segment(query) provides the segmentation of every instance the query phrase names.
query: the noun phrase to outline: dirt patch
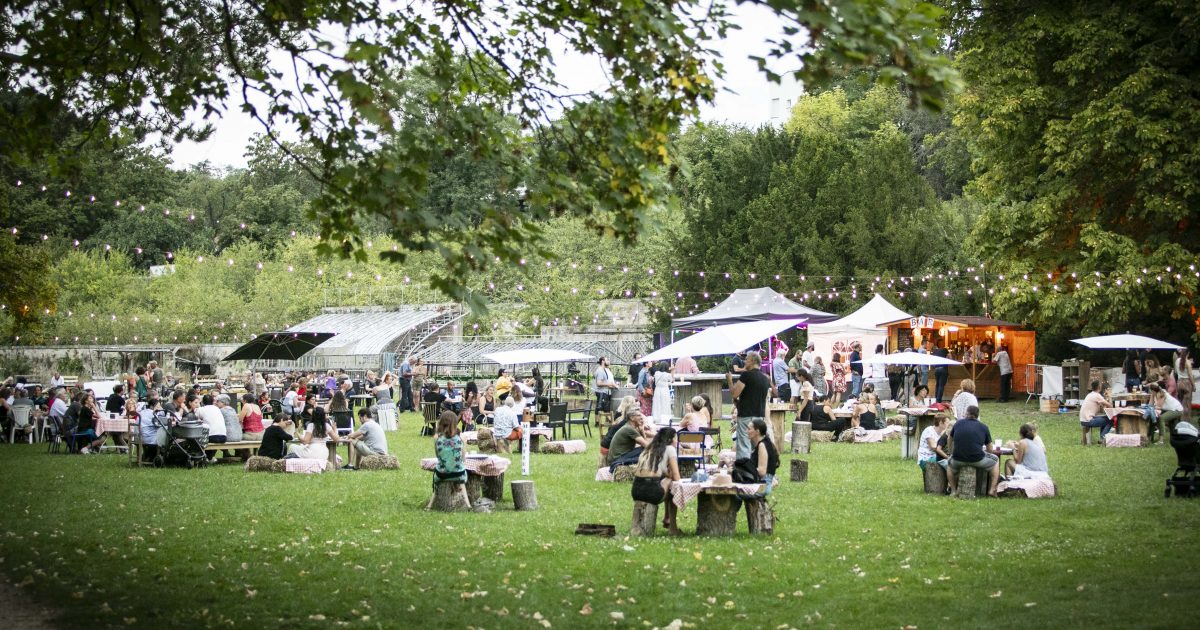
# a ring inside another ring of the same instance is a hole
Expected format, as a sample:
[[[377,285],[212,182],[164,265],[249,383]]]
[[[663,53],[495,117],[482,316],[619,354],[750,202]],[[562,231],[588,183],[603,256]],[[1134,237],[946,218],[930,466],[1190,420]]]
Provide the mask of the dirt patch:
[[[52,630],[57,627],[52,621],[58,616],[48,608],[34,602],[24,590],[14,585],[6,577],[0,577],[0,628],[15,630]]]

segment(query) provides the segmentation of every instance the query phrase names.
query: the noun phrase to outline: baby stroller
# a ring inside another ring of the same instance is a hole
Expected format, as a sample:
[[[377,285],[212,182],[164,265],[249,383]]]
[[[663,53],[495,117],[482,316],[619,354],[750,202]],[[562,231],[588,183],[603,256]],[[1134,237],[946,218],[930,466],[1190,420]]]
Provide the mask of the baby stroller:
[[[1170,443],[1175,450],[1178,462],[1178,466],[1172,476],[1166,480],[1166,486],[1163,497],[1170,497],[1173,489],[1176,497],[1193,497],[1200,496],[1200,482],[1197,478],[1198,460],[1200,456],[1200,441],[1196,427],[1186,422],[1179,422],[1171,432]]]
[[[190,469],[196,467],[205,467],[208,463],[205,447],[207,445],[208,427],[202,423],[185,421],[170,427],[167,414],[156,414],[154,424],[166,435],[165,445],[161,446],[153,461],[155,467],[172,466],[180,466]]]

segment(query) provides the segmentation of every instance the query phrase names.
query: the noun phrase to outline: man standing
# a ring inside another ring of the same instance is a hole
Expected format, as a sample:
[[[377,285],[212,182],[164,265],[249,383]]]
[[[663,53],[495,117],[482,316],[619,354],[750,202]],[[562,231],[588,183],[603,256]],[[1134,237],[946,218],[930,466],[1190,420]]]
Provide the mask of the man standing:
[[[772,386],[771,391],[773,396],[786,402],[790,400],[791,395],[787,365],[782,353],[777,353],[773,360],[771,368],[772,382]]]
[[[814,361],[815,353],[815,342],[809,341],[804,352],[801,354],[801,367],[811,373]]]
[[[852,379],[851,384],[851,396],[857,399],[861,392],[863,380],[863,369],[861,349],[861,343],[855,342],[851,346],[852,350],[850,356],[850,367]]]
[[[747,353],[745,367],[737,383],[733,383],[732,374],[727,374],[727,381],[735,406],[736,416],[735,432],[736,460],[746,459],[750,457],[751,445],[746,429],[753,420],[765,418],[766,398],[771,389],[770,379],[760,371],[761,359],[757,351]]]
[[[401,401],[399,407],[399,412],[412,411],[416,410],[413,399],[412,383],[413,365],[413,359],[407,358],[398,368],[401,393]]]
[[[687,375],[700,373],[700,370],[695,359],[689,356],[677,358],[673,371],[677,375]]]
[[[746,369],[746,358],[747,354],[745,350],[740,351],[733,357],[731,369],[733,374],[742,374]]]
[[[1000,375],[1000,383],[999,402],[1008,402],[1011,390],[1011,386],[1013,373],[1013,365],[1005,346],[1001,345],[995,354],[994,360],[998,367]]]
[[[952,492],[957,493],[957,478],[958,470],[968,467],[989,471],[989,496],[996,497],[999,478],[998,458],[993,452],[992,437],[986,424],[979,421],[979,407],[971,405],[967,408],[966,417],[958,421],[951,430],[953,441],[953,452],[947,467],[947,479]]]
[[[643,368],[642,362],[639,360],[643,355],[639,352],[634,354],[632,362],[630,363],[628,372],[629,376],[629,386],[636,386],[639,382],[640,373]]]
[[[917,385],[922,386],[928,386],[929,372],[929,366],[919,366],[917,369]],[[918,350],[919,353],[924,354],[932,354],[932,349],[933,345],[931,337],[926,337],[925,341]]]
[[[945,388],[948,378],[948,367],[945,365],[939,365],[934,368],[935,382],[936,380],[935,391],[935,401],[941,403]],[[930,352],[934,356],[945,359],[949,357],[949,351],[944,347],[938,347]]]
[[[158,365],[156,361],[150,361],[147,366],[147,370],[150,374],[152,387],[161,394],[164,383],[164,372]]]
[[[606,357],[600,357],[594,375],[592,390],[595,394],[596,398],[596,408],[598,412],[611,412],[611,402],[612,396],[615,391],[616,385],[609,363]]]

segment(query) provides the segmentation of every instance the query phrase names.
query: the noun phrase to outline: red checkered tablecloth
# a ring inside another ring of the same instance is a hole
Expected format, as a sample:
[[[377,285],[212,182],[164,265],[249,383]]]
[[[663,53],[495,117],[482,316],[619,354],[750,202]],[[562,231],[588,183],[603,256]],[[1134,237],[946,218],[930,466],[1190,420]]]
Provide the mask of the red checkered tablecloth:
[[[329,465],[328,460],[320,459],[291,458],[285,460],[285,471],[291,473],[312,474],[321,473],[328,469]]]
[[[122,416],[118,416],[114,418],[104,415],[97,420],[96,427],[97,434],[101,434],[106,432],[115,433],[124,433],[129,431],[129,421]]]
[[[712,486],[711,482],[695,483],[688,481],[675,481],[671,485],[672,500],[678,508],[682,508],[691,500],[700,494],[703,490]],[[765,492],[765,484],[732,484],[740,495],[750,495]]]
[[[510,460],[498,456],[476,457],[466,456],[464,460],[464,467],[469,472],[485,476],[499,476],[504,474],[510,465]],[[432,471],[436,470],[437,458],[423,458],[419,464],[423,470]]]

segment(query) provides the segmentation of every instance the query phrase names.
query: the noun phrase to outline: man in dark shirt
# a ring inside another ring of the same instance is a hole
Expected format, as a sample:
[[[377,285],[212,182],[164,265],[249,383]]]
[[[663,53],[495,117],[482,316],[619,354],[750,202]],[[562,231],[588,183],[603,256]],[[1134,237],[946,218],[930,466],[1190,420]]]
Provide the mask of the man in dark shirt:
[[[850,355],[850,367],[852,379],[851,388],[851,396],[857,398],[860,394],[862,390],[863,378],[863,369],[861,349],[861,344],[855,341],[852,346],[852,351]]]
[[[288,433],[285,427],[293,426],[290,418],[285,414],[277,414],[274,423],[265,430],[257,455],[274,459],[282,459],[286,452],[287,443],[293,439],[292,435]]]
[[[947,479],[952,492],[957,492],[957,471],[962,468],[969,467],[988,471],[989,479],[989,496],[996,496],[999,477],[998,457],[992,452],[992,438],[989,428],[979,420],[979,407],[970,405],[966,411],[966,417],[956,423],[950,432],[953,443],[953,451],[947,467]]]
[[[427,403],[436,403],[439,413],[443,408],[443,404],[447,401],[447,396],[440,390],[440,386],[435,382],[430,384],[430,385],[428,390],[422,400]]]
[[[742,374],[746,369],[746,351],[743,350],[734,355],[731,365],[731,371],[735,374]]]
[[[760,370],[761,358],[758,352],[753,351],[746,354],[745,368],[736,384],[732,380],[732,374],[727,374],[727,381],[735,406],[737,418],[735,428],[736,459],[746,459],[750,457],[751,446],[747,430],[750,422],[757,418],[765,418],[766,410],[766,400],[771,388],[770,378]]]
[[[934,368],[934,374],[936,381],[935,396],[936,402],[942,402],[946,383],[948,379],[948,366],[944,365],[939,365]],[[944,359],[949,357],[949,351],[944,347],[937,347],[932,352],[933,356],[939,357]]]
[[[633,359],[628,368],[629,380],[629,386],[635,386],[638,382],[640,373],[643,368],[640,358],[644,355],[639,352],[634,355]]]
[[[120,385],[116,385],[112,394],[106,400],[105,407],[105,411],[111,413],[116,413],[120,414],[124,413],[125,404],[125,400],[122,394],[124,388]]]

